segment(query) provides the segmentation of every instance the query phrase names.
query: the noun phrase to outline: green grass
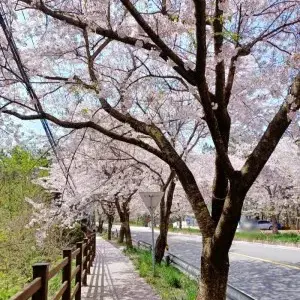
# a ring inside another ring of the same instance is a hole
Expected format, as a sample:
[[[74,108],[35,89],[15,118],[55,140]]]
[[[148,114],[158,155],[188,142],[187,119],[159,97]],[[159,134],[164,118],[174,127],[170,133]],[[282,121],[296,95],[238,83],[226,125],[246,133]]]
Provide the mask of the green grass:
[[[258,232],[254,231],[256,232],[237,232],[235,235],[235,239],[237,240],[258,241],[265,241],[272,242],[277,243],[275,242],[290,243],[296,244],[300,243],[300,234],[294,233],[282,233],[274,234],[270,233]]]
[[[59,291],[62,286],[62,271],[59,271],[54,277],[50,279],[48,287],[48,295],[50,298],[50,299]],[[76,263],[74,259],[72,261],[72,272],[76,267]],[[75,285],[75,281],[76,277],[72,279],[72,289],[73,289]],[[50,268],[51,269],[56,266],[56,264],[52,264]],[[58,264],[60,262],[59,260]],[[72,291],[73,293],[73,290]]]
[[[50,278],[48,289],[49,296],[52,297],[56,294],[61,287],[62,283],[62,272],[59,272],[58,274],[51,279]]]
[[[191,228],[181,228],[183,229],[175,228],[169,228],[169,232],[183,233],[188,234],[200,234],[200,230],[199,229]]]
[[[129,222],[130,226],[137,227],[144,227],[144,222],[140,221],[131,221]]]
[[[145,279],[156,291],[160,295],[163,300],[193,300],[196,298],[198,286],[196,281],[193,280],[172,266],[167,266],[164,262],[159,265],[157,264],[155,268],[155,276],[153,276],[152,269],[152,259],[151,254],[149,251],[132,248],[134,249],[124,251],[126,255],[128,255],[133,262],[141,277],[145,278]]]

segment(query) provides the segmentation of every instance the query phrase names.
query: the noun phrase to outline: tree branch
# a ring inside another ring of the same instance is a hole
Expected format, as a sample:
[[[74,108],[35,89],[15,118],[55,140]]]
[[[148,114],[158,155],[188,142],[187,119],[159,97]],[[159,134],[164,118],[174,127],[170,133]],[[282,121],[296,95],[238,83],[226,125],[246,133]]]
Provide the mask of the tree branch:
[[[242,182],[246,191],[248,190],[256,179],[262,169],[275,149],[280,139],[290,124],[291,120],[289,116],[290,113],[295,113],[300,107],[300,73],[298,73],[292,85],[288,96],[286,101],[282,105],[279,110],[270,123],[262,137],[256,147],[248,158],[241,170],[242,174]],[[293,99],[293,101],[289,101],[289,99]]]
[[[223,39],[223,27],[222,23],[223,11],[219,9],[219,4],[220,0],[217,0],[215,6],[215,12],[213,24],[214,34],[214,55],[217,56],[222,52]],[[225,76],[225,69],[224,60],[217,62],[215,69],[216,78],[215,91],[216,102],[219,104],[220,109],[223,109],[225,105],[224,104],[224,98]]]
[[[155,44],[162,50],[163,54],[161,57],[165,60],[171,59],[177,66],[174,67],[174,70],[178,72],[182,76],[191,84],[195,85],[194,71],[186,71],[185,68],[184,63],[180,57],[170,48],[167,45],[152,29],[149,25],[144,19],[134,6],[129,0],[120,0],[123,4],[128,10],[137,22],[143,29]]]
[[[204,0],[194,0],[195,7],[196,27],[196,38],[197,42],[196,61],[196,75],[200,82],[201,81],[205,81],[206,61],[207,52],[206,45],[206,1]]]
[[[54,10],[46,6],[42,1],[26,0],[21,0],[19,1],[27,4],[36,9],[41,11],[47,15],[59,20],[63,21],[78,28],[83,29],[89,27],[87,22],[80,19],[79,16],[73,16],[70,14],[62,13],[59,11]],[[96,25],[93,29],[94,32],[98,34],[113,40],[119,41],[129,45],[134,46],[139,39],[133,38],[128,36],[122,37],[119,36],[118,33],[110,29],[106,29]],[[154,49],[158,50],[156,45],[143,41],[143,48],[148,50],[152,50]]]
[[[95,130],[113,139],[140,147],[155,155],[164,161],[167,161],[167,156],[157,149],[148,144],[144,143],[144,142],[137,139],[133,138],[126,137],[112,132],[95,123],[91,121],[83,122],[74,122],[64,121],[57,118],[49,114],[45,113],[37,115],[22,115],[14,111],[7,110],[3,110],[2,113],[6,113],[6,114],[14,116],[22,120],[33,120],[46,119],[64,128],[77,129],[90,128]]]

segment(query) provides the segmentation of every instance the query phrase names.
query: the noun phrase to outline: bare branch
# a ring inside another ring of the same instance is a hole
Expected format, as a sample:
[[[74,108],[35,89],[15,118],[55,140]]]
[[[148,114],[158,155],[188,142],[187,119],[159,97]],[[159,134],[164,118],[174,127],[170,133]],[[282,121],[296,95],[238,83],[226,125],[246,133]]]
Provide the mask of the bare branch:
[[[1,112],[10,115],[12,115],[22,120],[33,120],[46,119],[64,128],[77,129],[90,128],[95,130],[111,138],[140,147],[155,155],[161,159],[167,161],[167,156],[157,149],[148,144],[144,143],[144,142],[137,139],[123,136],[110,131],[95,123],[91,121],[83,122],[74,122],[64,121],[57,118],[49,114],[45,113],[37,115],[22,115],[16,112],[8,110],[4,110]]]
[[[194,72],[192,71],[186,71],[184,65],[184,64],[180,57],[170,48],[167,45],[152,29],[133,5],[129,0],[121,0],[121,1],[135,19],[137,22],[143,29],[155,44],[161,49],[162,53],[161,57],[165,60],[171,59],[176,65],[178,65],[173,68],[190,83],[194,85],[195,83],[194,76]]]
[[[29,5],[56,19],[63,21],[80,29],[84,29],[88,27],[88,25],[85,21],[81,20],[79,16],[74,16],[70,14],[59,12],[61,11],[51,9],[44,4],[43,1],[23,0],[19,1]],[[117,32],[110,29],[106,29],[96,25],[93,29],[94,32],[110,39],[125,43],[126,44],[134,46],[138,40],[138,39],[126,36],[127,37],[120,37]],[[157,45],[146,42],[143,43],[143,48],[148,50],[157,49]]]

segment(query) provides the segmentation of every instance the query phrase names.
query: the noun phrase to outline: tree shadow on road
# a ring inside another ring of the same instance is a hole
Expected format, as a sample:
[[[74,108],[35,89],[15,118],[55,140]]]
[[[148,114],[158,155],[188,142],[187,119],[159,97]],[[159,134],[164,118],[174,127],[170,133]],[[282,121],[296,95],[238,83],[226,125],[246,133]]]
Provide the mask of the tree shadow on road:
[[[278,299],[295,300],[300,300],[299,270],[289,268],[264,262],[253,260],[249,262],[249,258],[241,261],[239,257],[239,261],[232,260],[230,266],[229,283],[237,288],[245,291],[256,299],[263,300],[272,300]]]

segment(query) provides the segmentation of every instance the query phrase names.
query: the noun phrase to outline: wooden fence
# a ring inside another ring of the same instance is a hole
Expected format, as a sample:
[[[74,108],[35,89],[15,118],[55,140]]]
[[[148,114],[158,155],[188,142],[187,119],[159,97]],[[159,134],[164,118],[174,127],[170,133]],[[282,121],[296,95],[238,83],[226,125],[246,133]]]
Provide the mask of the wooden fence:
[[[63,249],[63,260],[53,268],[49,270],[49,263],[38,263],[33,265],[33,280],[20,292],[11,298],[10,300],[26,300],[32,297],[32,300],[48,300],[48,281],[62,271],[62,283],[59,290],[56,293],[52,300],[56,300],[60,299],[65,300],[69,300],[73,299],[77,300],[81,300],[81,289],[82,285],[87,285],[87,275],[90,274],[90,268],[95,257],[96,249],[96,234],[92,234],[90,238],[85,238],[83,242],[77,242],[75,250],[71,249]],[[72,262],[74,258],[76,261],[76,267],[72,271]],[[72,289],[72,282],[75,278],[75,285]]]

